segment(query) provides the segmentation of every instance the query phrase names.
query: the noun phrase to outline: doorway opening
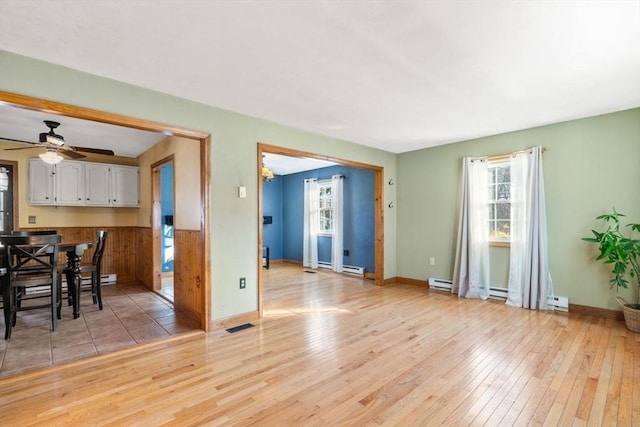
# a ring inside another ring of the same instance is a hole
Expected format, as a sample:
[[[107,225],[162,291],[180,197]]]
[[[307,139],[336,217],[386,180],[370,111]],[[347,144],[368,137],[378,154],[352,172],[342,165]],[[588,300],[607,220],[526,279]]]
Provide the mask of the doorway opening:
[[[196,247],[195,253],[186,256],[182,267],[178,258],[175,272],[186,275],[184,282],[188,284],[188,291],[193,298],[189,301],[191,305],[180,308],[197,318],[201,329],[208,331],[212,328],[211,318],[210,227],[208,219],[210,215],[210,133],[121,115],[8,92],[0,91],[0,104],[12,108],[18,108],[89,121],[135,129],[161,133],[197,142],[198,146],[200,172],[199,176],[200,190],[197,196],[199,201],[197,213],[201,221],[198,229],[182,237],[179,230],[175,230],[174,245],[180,247]],[[148,286],[153,280],[154,272],[149,257],[140,254],[152,252],[152,233],[149,227],[137,227],[135,239],[144,247],[139,253],[134,253],[134,265],[135,279]],[[20,227],[17,205],[14,209],[14,227]],[[17,194],[17,175],[14,181],[14,194]],[[122,262],[132,262],[129,257]]]
[[[384,281],[384,243],[383,202],[383,167],[320,155],[281,147],[258,143],[257,163],[258,171],[258,219],[259,223],[258,230],[258,251],[260,263],[258,267],[258,305],[260,318],[263,313],[264,281],[263,264],[264,251],[264,230],[263,226],[265,219],[263,211],[264,198],[262,169],[263,165],[263,154],[267,153],[297,158],[318,160],[332,162],[333,164],[372,171],[374,175],[374,187],[373,191],[374,205],[374,271],[373,278],[376,286],[382,286]]]
[[[173,303],[175,295],[174,282],[174,208],[175,204],[174,166],[174,160],[172,156],[152,165],[152,193],[153,241],[154,247],[153,251],[154,257],[153,261],[154,277],[153,289],[166,299]]]
[[[0,163],[0,234],[11,234],[12,230],[14,230],[14,223],[16,216],[16,209],[17,204],[15,203],[17,191],[17,184],[16,180],[17,172],[17,163],[9,161],[3,160]]]

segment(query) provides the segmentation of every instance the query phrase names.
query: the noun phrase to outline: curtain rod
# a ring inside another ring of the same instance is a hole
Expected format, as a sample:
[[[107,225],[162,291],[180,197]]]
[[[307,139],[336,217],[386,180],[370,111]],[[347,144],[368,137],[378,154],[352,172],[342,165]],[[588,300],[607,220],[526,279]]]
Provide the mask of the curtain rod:
[[[532,148],[523,150],[517,151],[510,153],[490,156],[486,156],[476,157],[472,158],[471,161],[475,161],[479,160],[484,161],[490,161],[505,160],[514,156],[518,154],[527,153],[532,154]],[[543,153],[551,149],[547,147],[543,147],[542,150]]]

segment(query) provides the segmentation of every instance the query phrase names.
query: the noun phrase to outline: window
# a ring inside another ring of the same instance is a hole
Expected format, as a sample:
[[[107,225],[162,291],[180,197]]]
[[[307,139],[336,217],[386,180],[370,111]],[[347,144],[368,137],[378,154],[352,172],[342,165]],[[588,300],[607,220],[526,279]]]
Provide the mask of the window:
[[[494,161],[488,163],[488,169],[489,199],[488,203],[489,213],[489,240],[495,242],[508,242],[510,238],[511,188],[511,169],[509,161]]]
[[[319,196],[319,225],[318,229],[319,233],[332,234],[334,230],[333,217],[333,204],[332,185],[331,181],[326,181],[322,182],[318,182]]]

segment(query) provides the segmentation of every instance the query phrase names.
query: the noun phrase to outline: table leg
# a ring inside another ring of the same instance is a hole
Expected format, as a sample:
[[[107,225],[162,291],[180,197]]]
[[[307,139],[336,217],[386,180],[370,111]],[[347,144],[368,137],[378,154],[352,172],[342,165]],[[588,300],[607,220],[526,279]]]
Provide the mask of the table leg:
[[[71,294],[73,309],[73,315],[74,319],[79,317],[80,313],[80,288],[81,284],[80,267],[80,257],[76,255],[75,249],[72,251],[67,252],[67,275],[66,273],[68,290]]]

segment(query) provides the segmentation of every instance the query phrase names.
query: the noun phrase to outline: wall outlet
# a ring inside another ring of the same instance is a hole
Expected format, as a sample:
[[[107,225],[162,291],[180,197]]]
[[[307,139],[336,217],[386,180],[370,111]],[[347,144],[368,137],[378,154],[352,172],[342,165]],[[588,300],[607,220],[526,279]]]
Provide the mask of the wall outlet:
[[[36,216],[28,216],[28,223],[31,224],[36,224]]]
[[[343,250],[343,256],[349,256],[349,250]]]
[[[432,266],[436,265],[435,264],[435,257],[430,257],[429,260],[429,264]]]
[[[241,277],[239,280],[239,288],[241,289],[245,289],[246,287],[246,279],[245,277]]]

